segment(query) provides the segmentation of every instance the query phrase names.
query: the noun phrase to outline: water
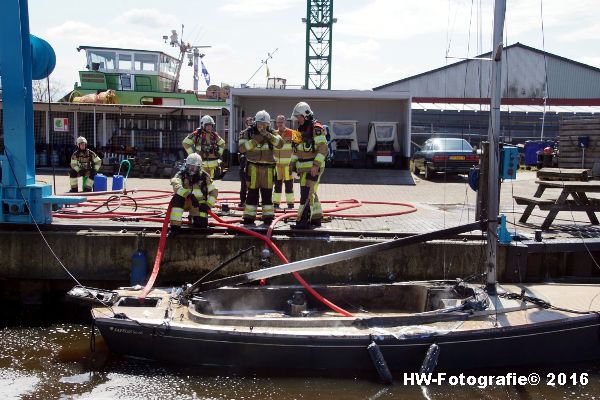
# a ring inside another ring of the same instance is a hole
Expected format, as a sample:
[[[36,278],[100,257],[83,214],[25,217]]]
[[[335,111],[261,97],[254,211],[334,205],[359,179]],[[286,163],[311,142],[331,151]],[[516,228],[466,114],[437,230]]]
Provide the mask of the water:
[[[573,385],[568,383],[563,386],[551,387],[544,384],[537,386],[515,386],[482,388],[450,385],[423,387],[402,385],[402,376],[396,377],[396,384],[388,387],[377,383],[375,376],[363,376],[321,377],[303,374],[276,376],[262,374],[246,375],[229,371],[200,368],[185,368],[149,361],[117,356],[109,352],[101,337],[97,334],[95,352],[90,351],[90,326],[85,321],[87,312],[82,315],[76,313],[67,318],[70,322],[55,322],[65,320],[64,315],[54,316],[45,311],[34,314],[23,312],[0,328],[0,393],[2,400],[15,399],[258,399],[466,399],[595,399],[600,392],[600,366],[587,364],[541,370],[525,370],[513,371],[522,374],[537,372],[544,378],[547,373],[588,374],[589,382],[585,385]],[[486,370],[486,375],[495,372]]]

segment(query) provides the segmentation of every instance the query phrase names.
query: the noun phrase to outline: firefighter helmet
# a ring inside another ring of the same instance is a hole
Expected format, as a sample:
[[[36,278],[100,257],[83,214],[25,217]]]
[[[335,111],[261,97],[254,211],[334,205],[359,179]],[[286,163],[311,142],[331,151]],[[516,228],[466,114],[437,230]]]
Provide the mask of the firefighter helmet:
[[[305,117],[306,118],[313,115],[313,113],[309,105],[305,102],[299,102],[293,109],[291,118],[296,119],[297,116],[301,115]]]
[[[202,158],[199,154],[195,153],[191,153],[193,154],[188,155],[185,162],[186,168],[190,173],[195,173],[199,171],[200,171],[202,164]]]
[[[206,115],[202,117],[200,123],[201,121],[201,128],[203,128],[208,124],[212,124],[214,127],[215,123],[215,122],[213,118],[209,115]]]
[[[79,146],[79,144],[83,143],[87,145],[87,141],[85,137],[81,136],[77,138],[76,141],[77,146]]]
[[[264,110],[260,110],[262,111],[258,111],[254,119],[255,122],[258,123],[263,123],[270,124],[270,115]]]

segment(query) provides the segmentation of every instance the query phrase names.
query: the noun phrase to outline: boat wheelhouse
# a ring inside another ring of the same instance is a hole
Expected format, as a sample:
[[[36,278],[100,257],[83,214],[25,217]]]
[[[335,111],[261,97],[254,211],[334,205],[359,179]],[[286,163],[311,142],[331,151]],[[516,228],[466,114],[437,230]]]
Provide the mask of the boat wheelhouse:
[[[179,89],[178,84],[178,79],[182,61],[163,52],[133,49],[86,46],[79,46],[78,51],[84,51],[86,58],[86,69],[79,72],[80,81],[75,86],[73,91],[62,100],[77,102],[77,97],[93,94],[98,94],[112,90],[116,96],[115,100],[110,102],[117,104],[168,106],[225,106],[224,93],[217,93],[209,98],[205,93]]]

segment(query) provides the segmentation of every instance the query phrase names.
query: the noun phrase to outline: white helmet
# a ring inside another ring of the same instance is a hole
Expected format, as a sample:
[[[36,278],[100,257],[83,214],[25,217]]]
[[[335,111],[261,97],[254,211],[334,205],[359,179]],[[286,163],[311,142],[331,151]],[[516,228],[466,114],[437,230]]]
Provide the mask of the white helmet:
[[[85,137],[80,136],[80,137],[77,138],[76,141],[77,146],[79,146],[79,144],[84,143],[87,145],[87,141]]]
[[[255,117],[254,120],[257,123],[265,123],[270,124],[271,118],[270,120],[270,115],[264,110],[262,110],[257,112]]]
[[[200,169],[202,165],[202,158],[199,154],[195,153],[191,153],[193,154],[188,155],[185,162],[186,167],[189,172],[194,173],[200,170]]]
[[[205,125],[210,124],[215,125],[215,122],[213,118],[209,115],[204,115],[201,119],[200,124],[203,129]]]
[[[299,102],[293,109],[291,118],[294,119],[298,116],[301,115],[307,118],[313,114],[312,110],[311,110],[309,105],[305,102]]]

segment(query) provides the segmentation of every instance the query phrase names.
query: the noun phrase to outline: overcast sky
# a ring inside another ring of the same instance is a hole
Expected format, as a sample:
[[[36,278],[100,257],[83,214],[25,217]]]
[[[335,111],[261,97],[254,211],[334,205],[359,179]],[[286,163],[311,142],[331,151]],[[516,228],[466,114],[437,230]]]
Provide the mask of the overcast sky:
[[[204,59],[213,84],[226,83],[237,86],[247,81],[270,51],[278,49],[269,63],[271,75],[286,78],[289,84],[304,84],[305,26],[300,20],[306,15],[306,0],[178,0],[162,1],[106,0],[99,2],[64,0],[29,0],[31,32],[49,41],[57,53],[57,66],[52,76],[69,89],[78,78],[77,71],[85,68],[85,55],[76,51],[77,46],[86,45],[160,50],[176,56],[175,50],[161,40],[163,36],[184,25],[183,39],[195,45],[211,45]],[[447,54],[456,57],[472,56],[490,50],[494,0],[334,0],[334,17],[338,19],[333,31],[332,89],[367,89],[458,61],[445,58]],[[543,0],[543,15],[546,51],[600,68],[600,5],[598,0]],[[507,44],[519,42],[542,50],[542,23],[539,0],[508,0],[505,35]],[[186,63],[182,71],[182,88],[192,88],[192,70]],[[262,85],[266,84],[266,75],[263,68],[249,84]],[[200,91],[207,87],[201,78]]]

